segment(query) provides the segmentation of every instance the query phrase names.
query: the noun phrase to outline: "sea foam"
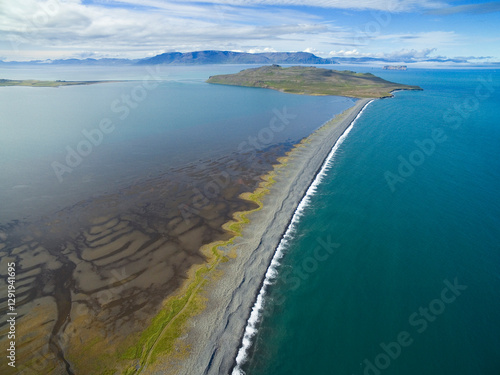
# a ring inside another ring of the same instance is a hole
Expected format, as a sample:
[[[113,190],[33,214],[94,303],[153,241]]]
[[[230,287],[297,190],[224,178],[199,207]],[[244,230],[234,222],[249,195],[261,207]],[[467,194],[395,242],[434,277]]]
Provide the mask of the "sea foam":
[[[241,367],[247,360],[248,356],[248,352],[252,344],[252,340],[258,330],[257,325],[261,319],[267,287],[272,284],[278,275],[278,269],[280,262],[291,239],[293,238],[296,227],[307,206],[309,206],[311,198],[316,192],[319,185],[333,165],[336,152],[351,131],[355,123],[362,114],[366,108],[374,100],[370,100],[362,109],[339,138],[331,150],[294,212],[291,221],[277,247],[270,264],[266,272],[263,283],[251,311],[242,340],[241,346],[235,359],[236,365],[232,371],[232,375],[246,375]]]

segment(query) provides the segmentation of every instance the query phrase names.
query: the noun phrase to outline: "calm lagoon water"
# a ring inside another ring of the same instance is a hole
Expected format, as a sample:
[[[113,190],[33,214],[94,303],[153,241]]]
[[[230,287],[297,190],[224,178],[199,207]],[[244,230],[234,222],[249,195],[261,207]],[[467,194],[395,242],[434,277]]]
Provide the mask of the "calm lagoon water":
[[[125,80],[120,82],[83,86],[52,88],[4,87],[0,88],[0,199],[2,206],[0,213],[0,224],[17,219],[30,219],[49,214],[80,201],[101,195],[158,176],[172,168],[245,151],[250,147],[259,149],[286,142],[296,142],[310,133],[336,114],[352,105],[355,100],[341,97],[312,97],[289,95],[269,90],[210,85],[204,82],[211,74],[238,72],[247,66],[157,67],[48,67],[17,67],[3,68],[2,77],[14,79],[87,80]],[[275,117],[275,130],[269,130]],[[248,146],[253,138],[255,146]]]
[[[369,105],[337,152],[334,162],[302,216],[287,247],[274,283],[268,290],[262,319],[244,370],[247,375],[311,374],[364,375],[478,374],[495,375],[500,374],[500,298],[500,157],[500,75],[498,71],[410,70],[406,72],[380,72],[380,76],[390,80],[420,85],[425,92],[397,92],[395,98],[376,101]]]

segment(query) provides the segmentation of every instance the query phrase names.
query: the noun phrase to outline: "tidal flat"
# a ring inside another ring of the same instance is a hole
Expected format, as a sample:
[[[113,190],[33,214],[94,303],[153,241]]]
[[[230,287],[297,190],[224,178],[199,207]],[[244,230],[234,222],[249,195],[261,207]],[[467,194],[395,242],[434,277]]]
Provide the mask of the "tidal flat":
[[[254,191],[260,182],[260,178],[292,145],[284,144],[269,148],[250,161],[240,155],[232,155],[215,160],[208,160],[177,169],[140,185],[134,185],[109,195],[80,202],[36,223],[15,223],[2,227],[1,265],[14,262],[18,265],[17,288],[18,360],[23,363],[23,368],[49,373],[101,373],[107,370],[133,371],[139,360],[148,357],[153,346],[148,341],[154,334],[144,340],[142,333],[152,324],[164,324],[150,320],[162,310],[165,298],[172,295],[186,279],[191,266],[205,264],[208,258],[199,250],[204,244],[228,240],[232,235],[221,227],[233,218],[233,212],[256,209],[256,204],[239,198],[240,194]],[[2,312],[6,311],[6,299],[2,303]],[[2,321],[2,332],[9,327]],[[2,373],[12,373],[7,366]]]
[[[207,302],[201,293],[206,278],[218,277],[220,264],[230,263],[230,258],[206,244],[225,244],[242,228],[234,219],[246,222],[244,215],[233,214],[259,209],[258,199],[244,200],[241,195],[257,191],[265,176],[293,146],[335,115],[353,104],[353,99],[339,97],[319,98],[292,96],[270,91],[208,85],[204,81],[209,73],[196,80],[185,80],[193,74],[190,69],[181,79],[162,82],[122,120],[114,111],[112,104],[135,89],[137,83],[126,81],[107,84],[52,88],[6,87],[0,91],[4,112],[0,134],[4,142],[0,151],[3,178],[0,184],[2,203],[0,238],[1,273],[7,270],[6,263],[16,263],[17,360],[19,365],[15,371],[5,365],[0,371],[7,374],[17,372],[67,374],[94,373],[139,373],[168,353],[184,353],[174,340],[185,335],[184,327],[188,317],[202,310]],[[93,129],[104,118],[110,118],[117,127],[60,181],[50,166],[54,161],[63,162],[68,149],[76,151],[85,138],[84,133]],[[5,313],[8,301],[4,298],[0,302],[1,311]],[[5,333],[9,326],[1,321],[0,332]],[[191,288],[187,280],[196,280],[196,289]],[[4,338],[0,343],[1,349],[9,347]],[[47,79],[45,69],[38,78]],[[128,73],[116,78],[128,78]]]

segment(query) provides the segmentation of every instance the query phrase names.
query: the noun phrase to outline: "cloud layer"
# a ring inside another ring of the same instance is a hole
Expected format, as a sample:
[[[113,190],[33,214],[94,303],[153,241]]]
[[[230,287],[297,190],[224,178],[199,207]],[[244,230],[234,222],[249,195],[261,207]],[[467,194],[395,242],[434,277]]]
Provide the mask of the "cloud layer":
[[[445,30],[408,31],[395,29],[396,22],[390,22],[375,33],[362,33],[360,39],[359,30],[368,30],[371,24],[377,20],[376,14],[392,14],[394,20],[407,14],[422,14],[429,12],[436,14],[450,14],[455,11],[482,12],[495,10],[498,2],[483,4],[481,8],[476,4],[453,7],[441,0],[289,0],[187,0],[181,1],[147,0],[17,0],[0,2],[0,57],[9,60],[35,59],[90,56],[99,57],[124,57],[137,58],[168,51],[188,51],[209,49],[251,51],[273,50],[280,51],[312,51],[321,56],[326,56],[330,50],[360,51],[365,54],[374,54],[373,50],[394,50],[393,44],[403,45],[409,50],[429,50],[455,46],[463,41],[455,31]],[[474,51],[463,50],[459,53],[472,55]]]
[[[431,10],[427,12],[428,14],[441,15],[447,15],[463,13],[474,14],[482,14],[489,13],[500,12],[500,1],[495,1],[493,2],[484,3],[476,4],[471,4],[448,7],[439,9]]]

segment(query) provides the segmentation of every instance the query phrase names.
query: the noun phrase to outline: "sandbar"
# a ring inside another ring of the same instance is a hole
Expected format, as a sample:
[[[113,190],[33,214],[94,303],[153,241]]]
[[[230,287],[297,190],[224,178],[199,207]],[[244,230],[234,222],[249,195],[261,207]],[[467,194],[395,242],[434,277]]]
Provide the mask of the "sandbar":
[[[274,183],[269,188],[269,193],[263,197],[261,209],[248,214],[249,222],[243,227],[241,235],[230,244],[221,249],[229,260],[218,265],[218,275],[205,286],[202,293],[206,306],[200,314],[190,319],[184,335],[177,340],[176,349],[187,348],[187,354],[161,358],[154,364],[142,370],[143,374],[230,374],[235,364],[235,358],[254,302],[275,251],[297,207],[334,145],[360,112],[373,98],[356,101],[355,105],[332,119],[290,151],[280,164],[274,167],[273,176]]]

